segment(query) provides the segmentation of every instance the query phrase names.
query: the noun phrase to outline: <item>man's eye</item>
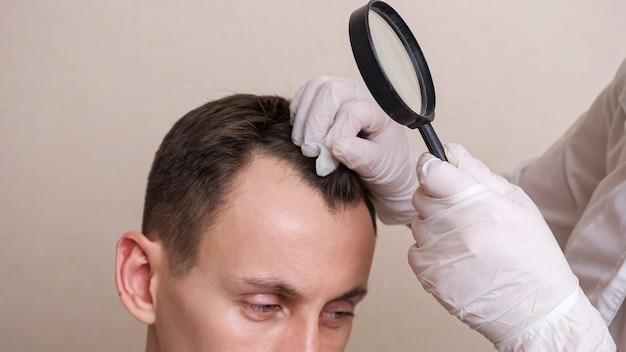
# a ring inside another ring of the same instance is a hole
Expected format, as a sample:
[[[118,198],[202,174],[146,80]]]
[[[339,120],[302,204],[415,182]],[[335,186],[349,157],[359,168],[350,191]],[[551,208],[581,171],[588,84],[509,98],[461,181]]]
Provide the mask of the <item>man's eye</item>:
[[[350,327],[352,323],[352,320],[355,314],[351,312],[341,311],[328,311],[323,313],[321,319],[323,321],[324,325],[332,329],[336,329],[344,327]]]
[[[275,317],[278,312],[280,312],[281,308],[279,305],[273,304],[262,304],[244,303],[243,308],[244,315],[250,320],[258,322],[267,320]]]
[[[354,313],[350,312],[327,312],[325,313],[329,318],[333,319],[340,320],[338,319],[350,318],[354,316]]]
[[[280,310],[280,308],[278,305],[270,304],[246,304],[247,308],[252,311],[263,313],[268,313],[274,311]]]
[[[347,327],[351,326],[352,320],[354,316],[354,311],[355,305],[353,302],[345,300],[346,301],[335,301],[328,304],[322,312],[320,316],[321,320],[327,327],[335,329],[336,328]]]

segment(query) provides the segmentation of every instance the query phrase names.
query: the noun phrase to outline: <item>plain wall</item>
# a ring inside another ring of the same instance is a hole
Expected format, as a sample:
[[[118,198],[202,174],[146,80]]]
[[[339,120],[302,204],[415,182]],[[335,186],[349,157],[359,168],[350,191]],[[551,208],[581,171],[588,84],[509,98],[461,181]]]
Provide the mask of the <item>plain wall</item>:
[[[177,118],[203,102],[234,92],[291,94],[308,79],[320,74],[358,77],[346,32],[350,12],[365,4],[365,0],[322,0],[308,1],[258,0],[170,1],[0,0],[0,351],[142,351],[146,328],[132,319],[119,302],[114,284],[114,246],[123,231],[139,229],[147,173],[158,143]],[[579,116],[609,80],[625,55],[626,3],[622,1],[431,1],[390,0],[413,30],[429,62],[437,91],[437,116],[433,124],[444,142],[460,142],[497,172],[510,169],[524,159],[541,153]],[[406,251],[413,241],[409,230],[402,226],[381,226],[368,298],[360,305],[348,351],[489,351],[491,344],[456,320],[423,291],[406,262]],[[415,154],[426,150],[417,132],[407,131]]]

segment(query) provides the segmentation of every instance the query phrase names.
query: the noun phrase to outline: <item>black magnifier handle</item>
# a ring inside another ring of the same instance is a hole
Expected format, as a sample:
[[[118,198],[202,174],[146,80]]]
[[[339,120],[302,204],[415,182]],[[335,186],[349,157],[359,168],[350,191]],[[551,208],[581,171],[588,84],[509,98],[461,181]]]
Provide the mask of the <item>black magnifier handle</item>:
[[[430,153],[436,157],[443,161],[448,161],[445,155],[445,151],[438,137],[430,123],[425,123],[417,127]]]

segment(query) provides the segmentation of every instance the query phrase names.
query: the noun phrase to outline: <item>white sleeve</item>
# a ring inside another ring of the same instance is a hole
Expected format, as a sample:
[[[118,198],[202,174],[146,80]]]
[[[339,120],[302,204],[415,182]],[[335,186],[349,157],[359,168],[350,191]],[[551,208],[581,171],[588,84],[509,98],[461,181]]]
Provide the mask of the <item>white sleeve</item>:
[[[562,249],[572,250],[570,241],[576,226],[585,215],[589,216],[589,207],[595,192],[615,167],[615,133],[624,133],[620,125],[623,115],[620,98],[626,96],[626,62],[624,60],[613,81],[603,90],[590,107],[566,133],[540,157],[525,163],[515,171],[504,176],[511,182],[520,186],[538,206]],[[571,297],[530,327],[519,334],[496,345],[500,351],[615,351],[616,347],[606,326],[606,322],[579,288]],[[582,287],[594,286],[593,281],[583,275],[580,278]],[[591,273],[589,268],[585,267],[584,273],[591,275],[600,275],[597,271]],[[576,269],[576,260],[569,265]],[[621,231],[612,231],[618,235]],[[580,269],[573,272],[580,274]],[[579,252],[575,259],[580,257]],[[584,263],[578,265],[590,265]]]
[[[619,108],[619,97],[626,84],[626,59],[622,64],[614,80],[604,89],[591,106],[564,135],[540,157],[525,163],[513,172],[503,175],[511,182],[521,187],[538,206],[560,245],[563,248],[590,199],[597,185],[607,174],[607,147],[612,119]]]

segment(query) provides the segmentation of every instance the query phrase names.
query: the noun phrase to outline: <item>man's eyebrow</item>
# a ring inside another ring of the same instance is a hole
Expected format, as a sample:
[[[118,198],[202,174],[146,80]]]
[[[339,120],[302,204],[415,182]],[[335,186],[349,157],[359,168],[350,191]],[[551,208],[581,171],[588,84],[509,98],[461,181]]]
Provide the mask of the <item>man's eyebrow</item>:
[[[297,290],[294,286],[276,277],[244,277],[231,275],[227,275],[223,277],[241,289],[253,289],[265,292],[270,292],[279,294],[290,297],[298,298],[303,297],[303,294]]]
[[[265,292],[277,293],[287,297],[298,298],[304,297],[304,295],[293,286],[281,279],[272,276],[266,277],[246,277],[231,275],[222,276],[240,289],[253,289]],[[368,292],[366,288],[362,286],[358,286],[335,298],[334,297],[331,301],[347,300],[355,298],[363,298]]]
[[[366,288],[361,286],[358,286],[347,292],[331,300],[333,301],[348,300],[354,298],[362,298],[366,296],[367,292],[368,292]]]

